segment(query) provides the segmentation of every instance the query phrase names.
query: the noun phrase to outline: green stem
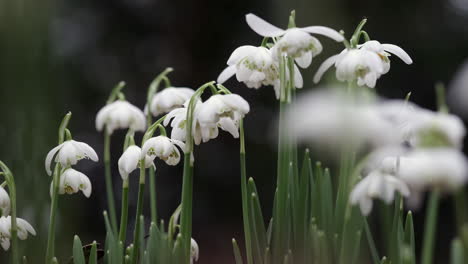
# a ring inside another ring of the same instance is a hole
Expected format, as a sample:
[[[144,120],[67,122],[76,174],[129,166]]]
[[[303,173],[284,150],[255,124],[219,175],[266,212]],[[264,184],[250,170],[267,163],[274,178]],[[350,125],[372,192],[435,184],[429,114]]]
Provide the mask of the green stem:
[[[249,206],[247,184],[246,166],[245,155],[246,157],[245,148],[245,142],[244,133],[243,120],[241,120],[239,125],[240,129],[240,155],[241,177],[241,190],[242,200],[243,222],[244,226],[245,242],[247,257],[247,263],[249,264],[253,263],[252,256],[252,240],[250,230],[251,232],[250,221],[250,211]]]
[[[7,166],[0,160],[0,167],[3,172],[3,176],[4,176],[7,183],[10,197],[11,205],[11,239],[10,237],[11,242],[11,246],[12,252],[11,256],[13,264],[19,264],[18,246],[17,231],[18,233],[17,222],[17,214],[16,193],[16,189],[13,175]]]
[[[155,223],[157,223],[157,203],[156,184],[156,178],[155,171],[153,167],[150,167],[149,170],[149,174],[150,194],[150,201],[151,217],[151,221]]]
[[[114,198],[113,187],[111,171],[111,160],[110,154],[111,136],[106,130],[104,133],[104,155],[105,175],[105,179],[107,198],[108,202],[110,219],[112,228],[112,230],[116,235],[117,231],[117,222],[115,202]]]
[[[59,162],[55,168],[53,175],[53,188],[51,208],[49,220],[49,228],[46,255],[45,263],[47,264],[52,262],[52,260],[55,256],[55,233],[56,217],[58,205],[60,176],[61,176],[61,166]]]
[[[434,242],[435,237],[437,221],[437,216],[439,197],[439,190],[434,190],[430,195],[429,201],[426,213],[424,234],[421,261],[422,264],[431,264],[432,262],[435,240]]]
[[[192,227],[192,203],[193,181],[193,166],[191,163],[191,153],[184,153],[184,170],[183,175],[182,198],[181,226],[181,232],[183,239],[184,259],[186,260],[185,263],[189,263],[190,256],[190,252]]]
[[[374,264],[379,264],[380,262],[379,254],[378,253],[373,237],[367,220],[365,216],[363,216],[364,226],[368,243],[372,258]]]
[[[127,228],[128,220],[128,201],[129,183],[128,179],[123,181],[122,192],[122,201],[121,216],[120,227],[119,236],[119,240],[123,243],[125,243],[126,237]]]
[[[144,199],[145,176],[145,160],[143,159],[141,160],[140,161],[140,171],[139,188],[137,206],[135,221],[134,239],[133,244],[134,246],[132,254],[132,260],[133,264],[136,264],[138,259],[138,255],[140,246],[140,236],[143,234],[140,234],[140,224],[141,226],[140,216],[142,216]]]

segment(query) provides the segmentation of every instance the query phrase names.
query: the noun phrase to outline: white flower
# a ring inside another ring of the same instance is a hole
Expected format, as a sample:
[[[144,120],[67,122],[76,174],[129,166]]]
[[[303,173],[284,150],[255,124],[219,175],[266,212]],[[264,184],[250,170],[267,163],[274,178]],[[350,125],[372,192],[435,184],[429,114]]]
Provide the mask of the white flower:
[[[194,90],[189,88],[181,87],[170,87],[164,89],[153,96],[150,106],[150,110],[153,115],[156,116],[167,113],[176,108],[182,107],[185,102],[194,94]]]
[[[394,176],[379,170],[375,170],[359,182],[355,186],[350,195],[350,203],[353,205],[359,204],[361,211],[363,215],[368,215],[372,209],[373,199],[379,198],[389,205],[393,201],[395,192],[398,191],[405,197],[409,196],[410,192],[407,185],[401,180]]]
[[[322,63],[314,77],[314,82],[318,83],[325,72],[333,65],[336,67],[336,76],[339,81],[356,81],[359,86],[365,85],[371,88],[374,88],[377,80],[382,75],[388,72],[390,68],[389,52],[394,54],[408,64],[412,64],[412,60],[406,52],[398,46],[391,44],[381,44],[377,41],[369,41],[357,48],[343,50],[341,53],[330,57]]]
[[[128,179],[128,175],[138,168],[139,167],[139,163],[141,159],[141,151],[140,147],[133,145],[127,148],[119,159],[118,164],[119,172],[123,180],[124,180]],[[145,156],[145,168],[148,168],[155,165],[152,163],[152,159],[149,156]]]
[[[223,83],[235,74],[238,81],[246,84],[248,88],[253,88],[257,89],[262,86],[273,85],[278,98],[279,80],[279,65],[277,60],[272,55],[272,51],[264,47],[258,47],[246,45],[238,48],[233,52],[227,62],[228,67],[220,74],[217,80],[218,83]],[[303,81],[302,76],[297,66],[294,66],[294,79],[296,88],[303,88]]]
[[[99,111],[96,117],[96,129],[101,132],[105,126],[107,133],[112,134],[114,130],[119,129],[125,129],[130,128],[135,131],[144,131],[146,126],[146,121],[144,113],[138,108],[124,100],[118,100],[105,106]]]
[[[306,69],[311,63],[312,57],[318,54],[322,51],[322,44],[315,38],[309,34],[318,34],[326,36],[339,42],[343,41],[344,37],[339,33],[331,28],[320,26],[312,26],[300,28],[295,27],[284,30],[277,27],[269,23],[253,14],[247,14],[246,17],[247,24],[258,34],[265,37],[282,37],[278,40],[273,48],[273,56],[279,56],[285,54],[295,59],[299,66]]]
[[[181,156],[177,146],[184,150],[186,145],[181,141],[169,138],[165,136],[158,136],[149,139],[144,143],[140,157],[141,159],[144,155],[149,156],[151,161],[156,157],[157,157],[166,162],[166,164],[173,166],[178,164]]]
[[[0,217],[0,243],[4,250],[8,250],[10,246],[11,232],[11,216],[4,216]],[[36,232],[32,226],[26,221],[20,218],[16,218],[18,231],[17,235],[19,239],[23,240],[27,239],[29,233],[35,236]]]
[[[397,176],[407,183],[412,190],[421,191],[428,189],[438,189],[442,191],[453,191],[463,186],[468,181],[468,164],[464,155],[458,150],[447,148],[433,148],[427,149],[415,150],[401,157],[388,157],[382,162],[387,171],[395,171]]]
[[[175,109],[168,113],[163,123],[165,127],[170,123],[172,128],[171,135],[171,139],[182,141],[186,141],[186,126],[187,109],[188,102],[184,103],[184,108],[179,108]],[[219,132],[217,126],[206,127],[201,127],[197,119],[199,108],[202,103],[199,101],[195,104],[192,127],[192,133],[195,144],[198,145],[202,142],[206,142],[217,137]]]
[[[72,140],[68,140],[52,149],[47,155],[45,162],[45,167],[48,175],[52,175],[51,164],[54,157],[55,157],[55,162],[59,163],[64,167],[77,164],[78,161],[85,158],[88,158],[96,162],[99,160],[97,155],[93,148],[91,148],[88,144]]]
[[[5,189],[1,186],[0,187],[0,216],[5,216],[9,214],[11,205],[10,198],[8,194]]]
[[[84,174],[71,168],[68,168],[61,174],[59,188],[59,194],[73,194],[82,191],[84,195],[88,198],[90,197],[92,190],[92,186],[90,181],[88,177]],[[51,185],[51,196],[52,194],[53,182]]]
[[[383,65],[384,70],[383,74],[387,73],[390,68],[390,61],[389,56],[390,58],[391,53],[398,57],[404,62],[409,65],[413,63],[413,62],[409,55],[400,47],[396,45],[392,44],[382,44],[375,40],[371,40],[362,44],[360,48],[374,52],[381,58]]]
[[[249,104],[240,96],[236,94],[218,95],[220,94],[211,96],[206,102],[201,104],[197,113],[197,118],[201,127],[214,127],[218,126],[222,129],[232,134],[237,139],[239,136],[238,128],[240,119],[244,117],[250,110]]]
[[[190,253],[191,259],[190,263],[193,264],[194,261],[198,261],[199,257],[199,248],[197,243],[192,237],[191,239],[191,249]]]

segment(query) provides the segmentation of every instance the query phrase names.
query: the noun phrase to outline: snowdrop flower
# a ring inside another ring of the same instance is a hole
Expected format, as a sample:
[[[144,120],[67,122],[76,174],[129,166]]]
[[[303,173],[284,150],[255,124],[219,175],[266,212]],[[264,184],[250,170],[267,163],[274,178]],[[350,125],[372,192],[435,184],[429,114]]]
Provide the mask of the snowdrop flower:
[[[371,40],[362,44],[360,48],[374,52],[381,58],[383,65],[383,70],[384,68],[383,74],[387,73],[390,68],[390,60],[389,58],[391,54],[393,54],[400,58],[404,62],[409,65],[413,63],[413,62],[409,55],[400,47],[396,45],[392,44],[382,44],[375,40]]]
[[[160,159],[165,161],[169,165],[174,166],[178,164],[181,156],[177,146],[184,150],[186,145],[181,141],[169,138],[165,136],[158,136],[149,139],[144,143],[140,157],[141,159],[144,155],[149,157],[151,162],[156,157],[160,158]]]
[[[1,186],[0,187],[0,216],[5,216],[9,214],[11,205],[10,198],[8,194],[5,189]]]
[[[141,159],[141,151],[140,147],[133,145],[127,148],[119,159],[118,164],[119,172],[123,180],[127,180],[128,179],[128,175],[131,173],[139,167],[139,163]],[[147,155],[145,158],[145,168],[148,168],[154,165],[151,158]]]
[[[325,72],[333,65],[336,67],[336,78],[340,81],[356,81],[359,86],[363,86],[365,85],[371,88],[374,88],[376,84],[376,80],[384,73],[384,67],[381,58],[374,52],[363,49],[345,49],[340,53],[329,58],[322,63],[314,77],[314,83],[318,83]]]
[[[191,262],[189,263],[193,264],[194,261],[198,261],[199,255],[199,248],[197,243],[192,237],[191,240],[191,252],[190,250],[191,258]]]
[[[107,133],[112,134],[114,130],[119,129],[125,129],[130,128],[135,131],[144,131],[146,126],[146,121],[144,113],[139,109],[133,105],[126,101],[122,100],[118,100],[103,107],[98,113],[96,117],[96,129],[101,132],[105,126]]]
[[[0,243],[2,247],[5,251],[9,249],[10,245],[11,233],[11,216],[3,216],[1,217],[0,218]],[[18,231],[17,235],[19,239],[23,240],[27,239],[29,233],[35,236],[36,232],[34,228],[26,221],[25,220],[20,218],[16,218]]]
[[[170,87],[164,89],[153,96],[150,106],[150,110],[153,115],[156,116],[169,112],[176,108],[182,107],[185,102],[194,94],[194,90],[189,88],[181,87]]]
[[[222,95],[218,94],[212,96],[205,102],[201,104],[197,113],[197,118],[201,127],[214,127],[218,126],[222,129],[232,134],[234,138],[239,138],[239,128],[238,128],[240,119],[244,117],[250,110],[249,104],[240,96],[236,94],[230,94]]]
[[[344,39],[342,35],[336,31],[330,28],[321,26],[312,26],[300,28],[295,27],[284,30],[277,27],[269,23],[253,14],[247,14],[246,17],[247,24],[257,33],[262,36],[274,38],[275,37],[281,37],[276,43],[274,47],[272,48],[273,56],[278,57],[281,55],[286,54],[295,59],[296,63],[302,68],[306,68],[311,64],[313,56],[315,56],[321,52],[323,48],[320,42],[314,37],[309,34],[318,34],[326,36],[339,42],[343,41]]]
[[[219,75],[217,82],[222,84],[234,75],[236,75],[237,80],[246,84],[247,88],[253,88],[257,89],[262,86],[273,85],[278,99],[279,95],[279,65],[276,59],[272,55],[272,51],[264,47],[258,47],[246,45],[238,48],[233,52],[227,62],[228,67]],[[303,88],[303,81],[302,76],[298,68],[294,65],[294,78],[296,88]]]
[[[168,113],[163,123],[165,127],[170,123],[172,128],[171,135],[171,139],[175,140],[184,141],[186,140],[186,125],[187,109],[188,101],[184,104],[184,108],[179,108],[175,109]],[[217,137],[219,133],[217,126],[203,127],[199,123],[197,118],[200,106],[202,103],[198,101],[194,109],[194,118],[192,126],[192,133],[195,145],[199,145],[202,141],[206,142]]]
[[[400,193],[405,197],[409,196],[410,192],[408,186],[400,179],[394,176],[379,170],[375,170],[359,182],[355,186],[350,195],[350,203],[353,205],[359,204],[361,211],[363,215],[368,215],[372,209],[373,199],[378,198],[389,204],[394,200],[394,193],[398,191]]]
[[[88,198],[90,197],[92,190],[92,186],[90,181],[88,177],[84,174],[71,168],[68,168],[61,174],[59,188],[59,194],[73,194],[82,191],[84,195]],[[51,196],[53,189],[53,182],[51,185]]]
[[[463,186],[468,181],[468,164],[466,159],[460,151],[448,148],[433,148],[427,149],[415,150],[404,156],[398,157],[388,157],[382,162],[387,171],[395,171],[397,176],[406,183],[412,190],[419,191],[436,188],[442,191],[453,191]]]
[[[45,167],[48,175],[52,175],[51,164],[54,157],[55,157],[55,162],[58,162],[64,167],[77,164],[78,161],[85,158],[88,158],[96,162],[99,160],[97,155],[93,148],[86,143],[80,142],[73,140],[68,140],[63,143],[57,146],[50,151],[47,155],[45,162]]]
[[[358,150],[394,145],[399,143],[400,137],[392,123],[381,116],[375,109],[376,103],[371,100],[367,101],[358,99],[352,100],[344,93],[336,92],[331,92],[331,90],[336,91],[340,89],[326,89],[312,92],[298,99],[287,112],[287,126],[290,130],[300,141],[311,142],[316,144],[322,147],[324,151],[335,150],[341,150],[343,146],[356,148]]]
[[[389,52],[396,55],[407,64],[411,64],[412,60],[406,52],[398,46],[391,44],[381,44],[377,41],[369,41],[357,48],[345,49],[339,54],[330,57],[322,63],[314,77],[314,82],[318,83],[325,72],[333,65],[336,67],[336,78],[340,81],[357,81],[358,86],[363,86],[365,85],[371,88],[374,88],[377,80],[382,75],[388,72],[390,68]]]

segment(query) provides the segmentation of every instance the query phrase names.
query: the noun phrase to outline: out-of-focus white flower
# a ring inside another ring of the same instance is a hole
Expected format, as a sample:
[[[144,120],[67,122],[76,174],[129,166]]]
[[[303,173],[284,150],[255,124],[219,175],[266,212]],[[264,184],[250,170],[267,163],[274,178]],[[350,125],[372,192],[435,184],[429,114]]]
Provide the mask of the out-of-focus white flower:
[[[331,92],[337,88],[312,92],[298,99],[296,103],[287,111],[287,126],[293,134],[301,141],[311,142],[323,147],[327,150],[340,150],[344,147],[351,147],[356,149],[356,151],[366,148],[373,148],[398,144],[401,138],[393,125],[375,110],[375,102],[355,99],[351,100],[346,94],[338,92]]]
[[[331,28],[320,26],[312,26],[300,28],[295,27],[284,30],[277,27],[269,23],[253,14],[247,14],[246,17],[247,24],[258,34],[265,37],[281,37],[276,43],[272,50],[274,56],[279,56],[285,54],[295,59],[299,66],[303,68],[307,68],[311,64],[313,56],[315,56],[322,51],[322,46],[318,39],[317,39],[309,34],[318,34],[326,36],[339,42],[343,41],[344,37],[339,33]]]
[[[119,172],[123,180],[127,180],[128,179],[128,175],[138,168],[139,167],[139,163],[141,159],[141,151],[140,147],[133,145],[127,148],[119,159],[118,162]],[[145,168],[148,168],[154,165],[151,158],[147,155],[145,158]]]
[[[5,216],[9,214],[11,205],[10,198],[8,194],[5,189],[1,186],[0,187],[0,216]]]
[[[464,119],[468,119],[468,105],[465,103],[468,102],[468,59],[463,62],[463,63],[458,69],[448,87],[448,91],[447,98],[449,105],[450,110],[459,115]],[[464,2],[463,0],[459,2]]]
[[[228,67],[219,75],[217,82],[222,84],[223,83],[235,74],[238,81],[243,82],[250,88],[258,89],[262,86],[273,85],[278,99],[279,95],[279,65],[277,60],[272,56],[272,52],[268,49],[264,47],[258,47],[246,45],[238,48],[233,52],[227,62]],[[298,68],[294,65],[294,82],[296,88],[303,88],[303,81],[302,76]],[[287,75],[289,79],[289,73]]]
[[[71,168],[67,168],[62,174],[60,178],[59,190],[59,194],[73,194],[82,191],[84,195],[88,198],[90,197],[92,190],[92,186],[90,181],[88,177],[84,174]],[[52,194],[53,182],[51,185],[51,196]]]
[[[191,262],[189,263],[193,264],[194,261],[198,261],[199,255],[199,248],[197,243],[192,237],[191,239]]]
[[[157,157],[165,161],[169,165],[174,166],[178,164],[181,156],[177,146],[183,150],[185,149],[185,145],[181,140],[171,139],[165,136],[158,136],[149,139],[144,143],[140,157],[140,159],[144,156],[149,156],[151,161]]]
[[[201,104],[197,113],[197,118],[202,128],[207,127],[214,127],[218,126],[222,129],[232,134],[234,138],[239,138],[239,122],[250,110],[248,102],[240,96],[236,94],[218,95],[220,94],[212,96],[205,102]]]
[[[101,132],[105,126],[107,133],[112,134],[114,130],[119,129],[125,129],[130,128],[134,131],[144,131],[146,126],[146,121],[144,113],[138,108],[128,102],[124,100],[118,100],[105,106],[99,111],[96,117],[96,129]]]
[[[11,216],[3,216],[1,217],[0,218],[0,243],[2,247],[5,251],[9,249],[10,245],[11,233]],[[25,220],[20,218],[16,218],[18,231],[17,235],[19,239],[23,240],[27,239],[29,233],[35,236],[36,232],[34,228],[26,221]]]
[[[150,106],[150,110],[153,115],[156,116],[167,113],[176,108],[182,107],[185,102],[194,94],[194,90],[189,88],[181,87],[168,87],[157,93],[153,97]]]
[[[359,86],[363,86],[365,85],[371,88],[375,88],[376,81],[384,72],[384,67],[381,58],[374,52],[363,49],[345,49],[339,54],[332,56],[325,60],[319,68],[314,77],[314,82],[318,83],[325,72],[333,65],[336,67],[336,78],[340,81],[356,81]]]
[[[47,154],[45,162],[45,167],[48,175],[52,175],[51,164],[53,159],[55,156],[55,162],[59,163],[64,167],[77,164],[78,161],[85,158],[88,158],[96,162],[99,160],[96,153],[92,147],[85,143],[72,140],[68,140],[63,143],[59,145],[54,148]]]
[[[361,211],[363,215],[368,215],[372,208],[373,200],[378,198],[389,204],[394,200],[394,193],[398,191],[400,193],[405,197],[409,196],[410,192],[408,186],[400,179],[394,176],[379,170],[375,170],[359,182],[355,186],[350,195],[350,203],[353,205],[359,204]]]
[[[377,41],[373,40],[365,43],[358,48],[354,49],[345,49],[339,54],[330,57],[322,63],[314,77],[314,82],[318,83],[325,72],[333,65],[336,67],[336,76],[339,81],[357,81],[358,86],[363,86],[365,85],[371,88],[374,88],[377,80],[382,75],[387,73],[390,68],[390,61],[389,59],[390,53],[394,54],[404,61],[407,64],[411,64],[412,60],[406,52],[398,46],[391,44],[381,44]]]
[[[396,175],[402,180],[407,183],[411,190],[422,191],[429,189],[438,189],[442,191],[453,191],[463,186],[468,181],[468,164],[466,159],[460,151],[449,148],[431,148],[429,149],[420,149],[412,151],[405,156],[397,157],[388,157],[383,161],[383,165],[387,171],[395,171]]]

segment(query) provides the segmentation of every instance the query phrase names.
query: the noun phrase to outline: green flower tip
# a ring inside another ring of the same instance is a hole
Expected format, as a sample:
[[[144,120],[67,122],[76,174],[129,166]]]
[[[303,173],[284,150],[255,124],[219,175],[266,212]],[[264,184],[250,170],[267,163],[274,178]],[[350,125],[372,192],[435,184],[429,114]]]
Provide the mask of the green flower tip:
[[[250,183],[254,183],[254,179],[251,177],[250,176],[248,180],[249,182]]]
[[[253,199],[256,199],[257,197],[255,193],[252,193],[251,195]]]

